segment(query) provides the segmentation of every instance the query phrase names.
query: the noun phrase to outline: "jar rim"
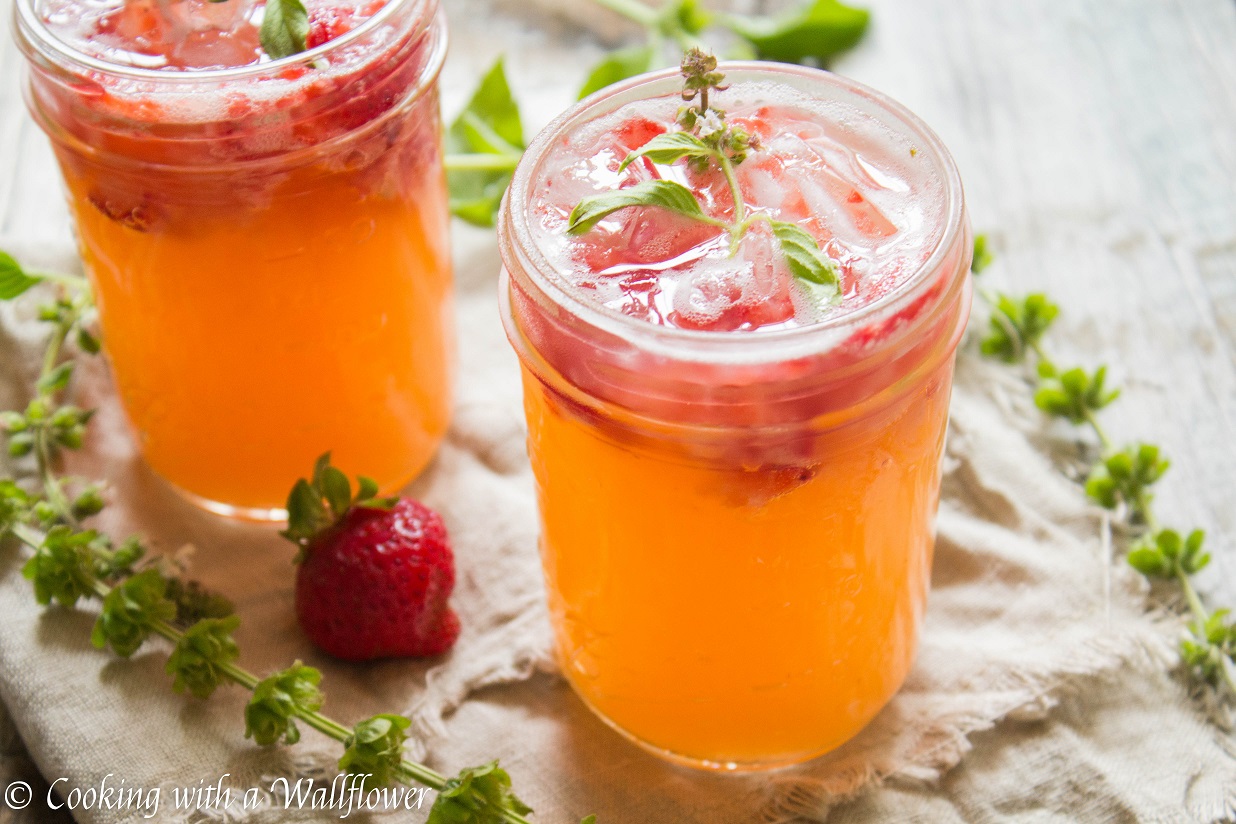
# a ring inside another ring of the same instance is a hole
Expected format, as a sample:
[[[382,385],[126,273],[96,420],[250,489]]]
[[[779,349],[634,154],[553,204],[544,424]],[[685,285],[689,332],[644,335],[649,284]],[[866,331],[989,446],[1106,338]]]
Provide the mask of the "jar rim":
[[[247,80],[269,74],[276,75],[294,66],[311,65],[318,59],[363,38],[386,23],[391,17],[408,6],[413,6],[413,35],[419,37],[432,23],[438,10],[439,0],[388,0],[377,13],[355,28],[311,49],[270,61],[228,68],[174,71],[115,63],[90,54],[57,37],[41,18],[34,7],[39,0],[14,0],[18,33],[47,60],[60,67],[95,72],[117,78],[172,85],[239,79]]]
[[[699,330],[650,323],[584,300],[565,286],[565,273],[555,266],[537,245],[529,218],[531,210],[518,207],[531,202],[531,184],[552,146],[569,131],[635,100],[671,94],[678,91],[682,76],[676,68],[634,77],[586,97],[551,121],[527,147],[504,197],[498,230],[501,252],[516,280],[598,330],[627,341],[638,348],[678,358],[707,361],[758,362],[818,353],[843,342],[854,330],[880,316],[892,316],[933,287],[935,273],[954,256],[957,243],[967,236],[963,188],[955,162],[934,131],[903,105],[865,85],[826,71],[790,64],[756,61],[721,62],[718,67],[731,80],[775,80],[788,76],[807,83],[823,83],[876,107],[888,126],[908,128],[915,140],[915,148],[934,162],[942,178],[945,201],[940,220],[942,228],[929,255],[895,288],[859,308],[798,327],[758,332]],[[949,291],[957,287],[964,277],[950,278]]]

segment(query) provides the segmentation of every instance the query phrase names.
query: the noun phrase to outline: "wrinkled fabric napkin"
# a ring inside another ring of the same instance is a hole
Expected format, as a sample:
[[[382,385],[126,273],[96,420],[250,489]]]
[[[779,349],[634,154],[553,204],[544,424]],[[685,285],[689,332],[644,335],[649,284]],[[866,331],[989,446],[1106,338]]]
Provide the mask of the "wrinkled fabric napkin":
[[[969,737],[1011,716],[1040,715],[1063,694],[1102,689],[1104,677],[1170,667],[1178,623],[1146,611],[1140,579],[1112,562],[1102,517],[1027,435],[1034,429],[1024,387],[1007,369],[989,366],[963,346],[955,386],[932,589],[919,659],[905,687],[864,733],[828,757],[768,776],[717,777],[662,765],[596,722],[566,690],[554,673],[536,546],[537,529],[516,362],[504,338],[496,309],[496,251],[491,234],[464,230],[456,237],[461,340],[458,395],[453,427],[435,463],[409,490],[443,513],[454,543],[459,575],[454,601],[465,629],[452,654],[429,664],[400,661],[351,666],[319,656],[297,630],[292,608],[293,548],[268,528],[227,522],[185,504],[143,466],[127,431],[102,358],[84,363],[72,389],[79,404],[98,408],[85,449],[71,458],[70,472],[109,479],[111,504],[98,520],[116,537],[140,531],[161,551],[185,560],[193,576],[233,597],[243,622],[237,637],[243,665],[264,675],[300,659],[324,670],[325,712],[348,725],[382,710],[406,712],[413,720],[411,753],[447,773],[499,755],[542,822],[568,821],[598,811],[604,821],[822,821],[833,804],[884,778],[931,780],[958,763],[970,746]],[[99,787],[101,782],[162,791],[157,821],[270,821],[335,819],[339,812],[285,808],[280,777],[331,780],[341,748],[308,729],[297,746],[260,749],[243,738],[244,691],[226,687],[206,702],[175,694],[163,669],[168,647],[156,639],[126,662],[89,645],[95,607],[39,609],[18,570],[26,553],[9,542],[0,549],[0,697],[44,776],[64,789]],[[0,309],[0,408],[21,406],[37,369],[43,331],[28,302]],[[1183,711],[1202,766],[1191,782],[1201,809],[1224,810],[1236,778],[1215,737]],[[173,810],[172,790],[220,783],[234,792],[230,808]],[[69,249],[24,249],[14,238],[0,240],[33,264],[74,268]],[[82,822],[140,821],[142,810],[76,809]],[[240,809],[248,789],[252,808]]]

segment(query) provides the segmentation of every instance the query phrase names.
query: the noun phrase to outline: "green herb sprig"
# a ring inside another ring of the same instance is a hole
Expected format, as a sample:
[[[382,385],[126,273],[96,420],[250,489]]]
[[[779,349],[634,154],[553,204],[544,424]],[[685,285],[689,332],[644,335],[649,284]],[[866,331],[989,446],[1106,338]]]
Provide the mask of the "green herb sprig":
[[[102,602],[91,636],[92,643],[127,659],[156,635],[174,645],[165,666],[174,690],[206,699],[224,684],[238,685],[251,693],[244,712],[245,735],[264,747],[299,741],[298,721],[344,745],[339,770],[369,776],[367,787],[391,782],[418,783],[439,791],[426,824],[529,824],[530,809],[510,791],[510,776],[494,762],[447,777],[402,755],[410,720],[397,714],[378,714],[349,728],[322,714],[321,672],[299,662],[264,679],[237,665],[240,651],[233,636],[240,624],[229,602],[194,583],[169,576],[158,562],[142,564],[146,547],[135,537],[116,545],[106,536],[81,524],[105,506],[98,485],[61,477],[55,471],[60,450],[80,448],[91,413],[60,402],[72,378],[74,362],[64,358],[67,343],[74,340],[82,353],[97,354],[100,344],[91,330],[94,311],[87,282],[77,276],[24,270],[12,256],[0,250],[0,300],[15,299],[42,282],[58,288],[56,300],[40,309],[39,318],[52,325],[32,400],[23,411],[0,412],[0,424],[12,457],[35,456],[34,483],[25,485],[12,478],[0,478],[0,540],[17,539],[32,551],[21,572],[32,583],[37,603],[73,607],[84,598]],[[310,483],[291,496],[312,512],[311,496],[318,507],[344,506],[353,499],[347,477],[321,459]],[[358,497],[380,506],[373,483],[360,479]]]
[[[591,0],[638,24],[643,30],[643,43],[610,51],[590,72],[579,92],[579,98],[639,74],[671,65],[681,51],[703,46],[701,35],[711,27],[741,45],[733,57],[825,65],[832,57],[855,46],[865,34],[870,16],[866,10],[847,6],[836,0],[811,0],[775,16],[710,13],[699,0],[673,0],[656,9],[638,0]],[[525,147],[519,109],[499,58],[484,76],[472,97],[448,130],[446,164],[452,214],[477,226],[493,226],[501,199]]]
[[[667,48],[678,51],[704,46],[701,35],[711,28],[718,28],[732,40],[737,39],[737,57],[826,65],[831,58],[855,46],[864,35],[871,15],[866,10],[845,5],[837,0],[809,0],[774,16],[752,16],[710,12],[697,0],[673,0],[656,9],[638,0],[593,0],[599,5],[617,13],[643,28],[643,43],[612,52],[591,69],[579,93],[580,98],[621,80],[665,66]]]
[[[1061,369],[1047,353],[1041,341],[1059,313],[1059,307],[1041,293],[1019,297],[979,290],[989,309],[988,333],[979,344],[983,355],[1012,364],[1033,366],[1036,385],[1033,402],[1046,414],[1090,429],[1099,442],[1099,452],[1083,486],[1089,499],[1123,519],[1130,536],[1126,546],[1126,561],[1148,579],[1174,583],[1181,593],[1189,615],[1180,647],[1181,661],[1193,678],[1215,690],[1222,701],[1236,702],[1236,627],[1228,609],[1208,610],[1196,591],[1191,577],[1206,568],[1212,557],[1204,549],[1205,532],[1197,529],[1184,533],[1162,525],[1153,510],[1153,488],[1171,466],[1158,445],[1138,443],[1117,447],[1097,415],[1119,397],[1119,390],[1106,388],[1106,366],[1089,371],[1081,367]],[[993,261],[985,236],[977,237],[972,271],[977,275]]]
[[[685,159],[698,169],[718,168],[725,178],[735,211],[731,222],[707,214],[692,190],[675,181],[663,179],[646,180],[628,187],[584,198],[577,204],[568,217],[567,233],[580,234],[591,230],[601,219],[630,206],[656,206],[723,230],[729,235],[731,255],[735,253],[746,232],[759,222],[768,225],[793,276],[821,288],[821,299],[832,302],[840,297],[838,265],[821,251],[815,239],[797,224],[776,220],[760,212],[749,212],[734,168],[760,147],[758,137],[727,121],[724,111],[714,106],[709,96],[726,88],[715,57],[694,47],[685,54],[680,69],[685,82],[682,97],[687,104],[680,109],[677,120],[681,130],[658,135],[626,157],[619,166],[620,172],[642,157],[663,165]]]

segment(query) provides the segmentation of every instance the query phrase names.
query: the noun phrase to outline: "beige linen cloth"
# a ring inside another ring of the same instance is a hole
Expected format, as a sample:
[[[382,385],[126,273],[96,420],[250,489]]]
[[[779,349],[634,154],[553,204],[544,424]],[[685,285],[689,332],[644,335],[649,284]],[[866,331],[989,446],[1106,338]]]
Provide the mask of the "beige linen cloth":
[[[824,820],[833,806],[879,781],[898,788],[843,806],[831,820],[1062,820],[1017,815],[1038,805],[1045,775],[1076,797],[1065,806],[1084,821],[1221,821],[1236,812],[1236,765],[1220,733],[1179,700],[1178,690],[1158,674],[1171,665],[1178,622],[1146,611],[1141,581],[1112,560],[1102,517],[1031,439],[1040,426],[1017,377],[962,348],[955,387],[933,585],[919,660],[904,688],[868,729],[838,751],[808,765],[763,776],[714,777],[664,765],[623,741],[588,714],[554,674],[537,554],[533,484],[525,455],[517,366],[500,327],[495,300],[496,251],[492,234],[461,228],[456,232],[460,366],[455,422],[437,460],[410,491],[441,511],[452,533],[459,574],[454,602],[465,627],[455,650],[441,661],[345,665],[317,654],[297,629],[292,610],[293,549],[270,529],[232,523],[197,511],[177,498],[140,463],[101,359],[85,364],[73,388],[79,403],[100,408],[85,449],[71,460],[71,472],[109,479],[111,504],[99,521],[114,536],[141,531],[161,551],[185,558],[194,576],[232,596],[244,621],[238,635],[243,665],[263,675],[300,658],[324,671],[325,712],[349,725],[377,711],[402,711],[414,718],[411,752],[447,773],[500,756],[540,822],[568,822],[597,811],[603,822],[731,822]],[[173,693],[163,669],[168,647],[156,639],[127,661],[93,649],[88,640],[95,607],[39,609],[19,571],[25,552],[10,543],[0,548],[0,697],[42,774],[62,789],[110,784],[163,789],[157,821],[262,821],[337,819],[338,811],[284,810],[274,778],[332,777],[340,747],[308,729],[296,747],[261,749],[243,738],[244,691],[230,686],[206,702]],[[21,406],[37,366],[43,330],[25,303],[0,313],[0,408]],[[972,746],[971,738],[1006,718],[1020,746],[993,749],[979,736],[979,747],[999,760],[974,765],[947,791],[969,798],[970,811],[921,788],[956,765]],[[223,775],[236,800],[230,809],[172,810],[171,788],[215,784]],[[1084,767],[1063,760],[1061,735],[1106,726]],[[33,264],[74,268],[70,250],[24,249],[14,238],[0,240]],[[78,809],[82,822],[140,820],[140,811]],[[1064,697],[1063,723],[1046,732],[1034,722]],[[238,799],[250,787],[260,788],[261,806],[242,812]],[[426,807],[398,820],[423,820]]]

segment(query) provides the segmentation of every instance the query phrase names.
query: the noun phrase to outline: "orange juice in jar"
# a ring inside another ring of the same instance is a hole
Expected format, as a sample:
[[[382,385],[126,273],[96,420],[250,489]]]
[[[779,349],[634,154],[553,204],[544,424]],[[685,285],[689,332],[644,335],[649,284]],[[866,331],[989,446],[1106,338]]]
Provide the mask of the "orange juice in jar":
[[[541,552],[561,669],[578,694],[602,719],[638,743],[672,760],[713,769],[763,769],[800,762],[839,746],[866,725],[902,684],[913,662],[928,587],[954,351],[968,314],[971,240],[957,170],[935,134],[900,105],[860,85],[821,71],[768,64],[727,64],[726,88],[713,94],[728,121],[755,135],[757,148],[733,168],[743,201],[740,212],[721,170],[687,160],[621,162],[656,136],[676,130],[682,78],[671,72],[644,76],[586,99],[542,131],[517,170],[500,223],[504,320],[523,367],[529,445],[541,516]],[[581,234],[566,232],[579,201],[651,180],[684,182],[702,206],[703,221],[654,205],[621,207]],[[839,283],[832,293],[793,274],[767,221],[792,223],[812,236],[833,266]],[[737,242],[723,227],[737,215],[757,216]]]
[[[337,465],[371,476],[390,491],[414,477],[430,460],[448,424],[453,366],[452,293],[437,81],[445,50],[445,25],[434,0],[309,0],[308,51],[271,61],[258,46],[263,5],[247,0],[17,0],[17,33],[29,63],[28,104],[39,125],[48,133],[62,170],[83,260],[96,295],[105,347],[122,401],[149,466],[197,503],[224,514],[278,519],[287,490],[320,453],[331,450]]]

